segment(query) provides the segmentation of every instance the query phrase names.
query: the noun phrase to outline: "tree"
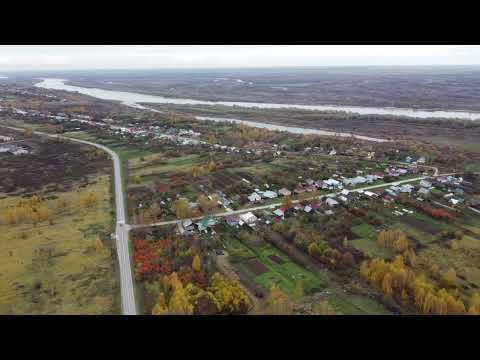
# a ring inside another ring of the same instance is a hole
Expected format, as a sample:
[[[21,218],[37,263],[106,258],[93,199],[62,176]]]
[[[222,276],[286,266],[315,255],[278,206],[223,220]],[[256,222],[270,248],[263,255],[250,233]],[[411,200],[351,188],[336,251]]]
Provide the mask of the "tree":
[[[265,313],[273,315],[285,315],[292,314],[294,309],[294,304],[288,296],[287,294],[282,291],[278,285],[272,285],[269,295],[266,302],[266,306]]]
[[[104,251],[105,247],[102,241],[98,235],[95,242],[95,247],[97,252],[100,253]]]
[[[215,206],[216,206],[216,202],[213,200],[211,200],[206,196],[202,194],[198,197],[197,202],[199,206],[200,209],[205,213],[210,213]]]
[[[192,269],[196,272],[200,272],[201,270],[201,260],[198,254],[196,254],[193,258],[192,265]]]
[[[156,304],[155,305],[152,310],[152,315],[164,315],[168,314],[169,310],[165,299],[165,294],[162,292],[159,297]]]
[[[96,193],[90,192],[88,195],[81,200],[81,205],[84,207],[89,207],[98,202],[98,197]]]
[[[137,175],[133,177],[133,182],[136,184],[140,184],[142,179],[141,180],[141,176]]]
[[[336,311],[335,310],[328,302],[324,301],[322,301],[322,302],[314,304],[312,307],[312,313],[315,315],[336,315]]]
[[[303,298],[305,295],[304,287],[303,285],[303,281],[299,280],[301,281],[297,281],[293,292],[293,298],[296,302],[300,302]]]
[[[30,138],[33,136],[33,129],[29,127],[25,128],[23,133],[25,137]]]
[[[170,277],[166,277],[166,283],[169,288],[171,295],[168,304],[168,314],[173,315],[189,315],[193,314],[193,307],[186,291],[176,272],[173,272]]]
[[[184,219],[189,217],[190,213],[189,205],[188,204],[187,200],[183,199],[179,199],[174,202],[173,207],[174,207],[177,218]]]
[[[470,300],[470,304],[468,312],[468,314],[473,315],[480,315],[480,293],[476,292],[478,293],[473,294],[472,298]]]
[[[286,211],[292,208],[292,201],[290,197],[288,196],[284,196],[282,200],[282,206],[285,210]]]
[[[321,253],[322,253],[320,248],[316,242],[312,242],[308,247],[308,251],[309,255],[316,258],[317,257],[321,255]]]
[[[221,314],[246,314],[252,305],[250,298],[241,287],[237,281],[229,279],[219,273],[215,273],[212,277],[211,282],[211,286],[207,289],[213,296]]]
[[[457,280],[457,276],[455,270],[452,268],[451,268],[443,274],[442,279],[444,283],[447,287],[452,287],[456,285]]]

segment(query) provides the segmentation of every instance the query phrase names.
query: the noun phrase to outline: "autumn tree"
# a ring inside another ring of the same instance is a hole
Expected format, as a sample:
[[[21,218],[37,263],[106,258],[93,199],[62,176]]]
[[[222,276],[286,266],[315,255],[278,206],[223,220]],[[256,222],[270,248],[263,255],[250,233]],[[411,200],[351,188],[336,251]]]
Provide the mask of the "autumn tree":
[[[278,285],[271,285],[270,292],[266,301],[265,313],[272,315],[288,315],[293,313],[294,308],[294,304],[285,292],[282,291]]]
[[[296,302],[300,302],[303,298],[305,295],[305,294],[303,282],[302,280],[296,282],[294,290],[292,296],[293,294],[293,300]]]
[[[210,200],[207,196],[202,194],[198,197],[197,202],[199,206],[199,207],[203,212],[208,214],[209,213],[214,209],[217,204],[217,203],[213,197],[212,195],[212,200]]]
[[[336,312],[334,308],[326,301],[321,301],[323,302],[315,303],[312,307],[312,314],[317,315],[336,315]]]
[[[444,273],[443,272],[442,278],[443,281],[446,287],[452,287],[456,285],[457,279],[456,271],[452,268],[451,268]]]
[[[196,272],[200,272],[201,270],[201,260],[199,255],[197,254],[193,257],[192,264],[192,269]]]
[[[23,132],[24,136],[28,138],[31,138],[33,135],[33,129],[29,127],[26,127]]]
[[[173,272],[170,276],[166,276],[166,283],[170,290],[170,298],[168,304],[168,314],[173,315],[189,315],[193,314],[193,307],[186,291],[176,272]]]
[[[157,301],[152,310],[152,315],[164,315],[168,314],[169,311],[168,306],[166,302],[165,295],[164,293],[161,293]]]
[[[97,194],[93,192],[90,192],[89,194],[81,199],[81,205],[84,207],[89,207],[97,203],[99,199]]]
[[[219,273],[215,273],[211,279],[211,284],[208,290],[214,297],[221,313],[224,314],[246,314],[253,304],[248,296],[237,281],[229,279]]]
[[[102,253],[105,249],[105,247],[100,237],[98,235],[95,241],[95,246],[97,253]]]
[[[177,218],[183,219],[188,218],[190,214],[190,210],[189,205],[187,200],[183,199],[179,199],[174,202],[173,207],[175,211]]]
[[[285,210],[286,211],[292,208],[293,205],[292,202],[291,198],[288,196],[284,196],[282,200],[282,206]]]
[[[468,312],[468,314],[473,315],[480,315],[480,293],[476,292],[478,293],[474,293],[470,300],[470,304]]]
[[[409,243],[407,238],[403,231],[396,229],[391,230],[382,230],[379,234],[377,242],[379,246],[385,248],[390,249],[398,253],[402,253],[408,249]]]

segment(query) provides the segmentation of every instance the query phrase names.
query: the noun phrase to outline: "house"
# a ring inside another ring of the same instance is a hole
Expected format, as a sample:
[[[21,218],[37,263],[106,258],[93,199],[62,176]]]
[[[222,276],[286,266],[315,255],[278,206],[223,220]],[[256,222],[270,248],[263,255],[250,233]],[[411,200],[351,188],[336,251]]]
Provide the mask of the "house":
[[[252,202],[257,202],[261,200],[261,196],[258,193],[254,192],[249,196],[248,197],[249,201]]]
[[[267,190],[269,191],[262,192],[261,195],[262,197],[270,199],[276,198],[279,195],[273,191]]]
[[[192,220],[188,219],[186,221],[185,219],[182,223],[182,226],[186,229],[192,226],[193,224]]]
[[[281,209],[275,209],[277,210],[273,211],[273,215],[274,214],[279,217],[283,218],[284,216],[284,211]]]
[[[296,205],[292,208],[296,211],[304,210],[303,209],[303,205],[299,204],[294,204]]]
[[[348,196],[350,192],[349,190],[345,189],[341,191],[341,195],[346,196]]]
[[[330,205],[328,206],[333,207],[339,204],[336,200],[331,198],[327,198],[326,201],[327,205]]]
[[[246,225],[251,225],[255,223],[258,220],[256,216],[251,212],[246,212],[248,213],[242,214],[239,217],[242,222],[248,224]]]
[[[430,194],[430,193],[429,189],[423,187],[418,190],[418,194],[422,195],[423,196],[429,196]]]
[[[339,199],[344,202],[346,203],[348,200],[345,196],[341,195],[340,197],[339,195]]]
[[[216,225],[217,221],[214,219],[207,216],[205,216],[200,222],[196,223],[197,226],[199,231],[204,231],[208,229],[210,227]]]
[[[224,218],[226,222],[229,226],[233,226],[234,227],[238,225],[239,225],[239,221],[240,221],[239,217],[235,216],[227,216]]]
[[[331,188],[341,188],[342,186],[340,182],[334,179],[329,179],[325,181],[324,180],[324,184]]]
[[[289,196],[291,195],[291,191],[285,188],[283,188],[279,190],[278,193],[283,196]]]
[[[462,200],[460,199],[451,198],[450,201],[453,205],[457,205],[457,204],[462,202]]]
[[[432,187],[432,183],[429,182],[425,180],[421,180],[420,182],[420,186],[425,188],[429,188]]]
[[[312,211],[312,207],[308,205],[306,206],[305,206],[303,210],[307,213],[310,213]]]
[[[400,187],[400,192],[403,193],[411,193],[414,187],[413,186],[409,184],[405,184]]]
[[[323,205],[319,202],[316,202],[310,205],[310,206],[313,210],[317,210],[321,208],[322,206]]]
[[[12,137],[0,135],[0,141],[5,142],[12,141],[15,139]]]
[[[365,191],[364,194],[370,197],[376,197],[379,195],[375,193],[374,192],[366,191]]]

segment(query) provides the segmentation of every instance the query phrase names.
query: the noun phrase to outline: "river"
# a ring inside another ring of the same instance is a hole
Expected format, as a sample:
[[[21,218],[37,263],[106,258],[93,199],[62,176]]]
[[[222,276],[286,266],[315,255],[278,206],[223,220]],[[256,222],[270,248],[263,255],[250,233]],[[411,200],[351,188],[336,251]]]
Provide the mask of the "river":
[[[67,85],[65,79],[47,78],[34,85],[37,87],[54,90],[61,90],[80,93],[86,95],[105,100],[119,101],[127,105],[142,109],[153,110],[139,104],[143,103],[169,104],[186,105],[212,105],[235,106],[250,108],[275,109],[290,108],[315,111],[342,111],[364,115],[368,114],[389,115],[406,116],[416,118],[438,118],[461,119],[475,120],[480,119],[480,113],[476,113],[460,111],[434,111],[398,108],[387,108],[344,106],[322,105],[307,105],[285,104],[242,102],[210,101],[176,98],[168,98],[160,96],[135,93],[129,92],[108,90]],[[387,141],[384,139],[369,137],[347,133],[338,133],[329,131],[286,126],[235,119],[231,119],[199,116],[197,119],[202,120],[227,121],[246,124],[250,126],[290,132],[293,133],[327,135],[333,135],[347,137],[353,136],[360,139],[375,141]]]

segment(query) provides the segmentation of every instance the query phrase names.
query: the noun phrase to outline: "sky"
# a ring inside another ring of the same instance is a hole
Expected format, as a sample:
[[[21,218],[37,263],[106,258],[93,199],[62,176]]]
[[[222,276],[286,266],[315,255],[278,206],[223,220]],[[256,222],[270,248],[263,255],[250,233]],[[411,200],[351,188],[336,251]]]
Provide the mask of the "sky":
[[[0,71],[43,70],[123,69],[205,68],[252,67],[309,66],[352,66],[375,65],[480,65],[480,46],[476,45],[140,45],[5,45],[0,45]]]

